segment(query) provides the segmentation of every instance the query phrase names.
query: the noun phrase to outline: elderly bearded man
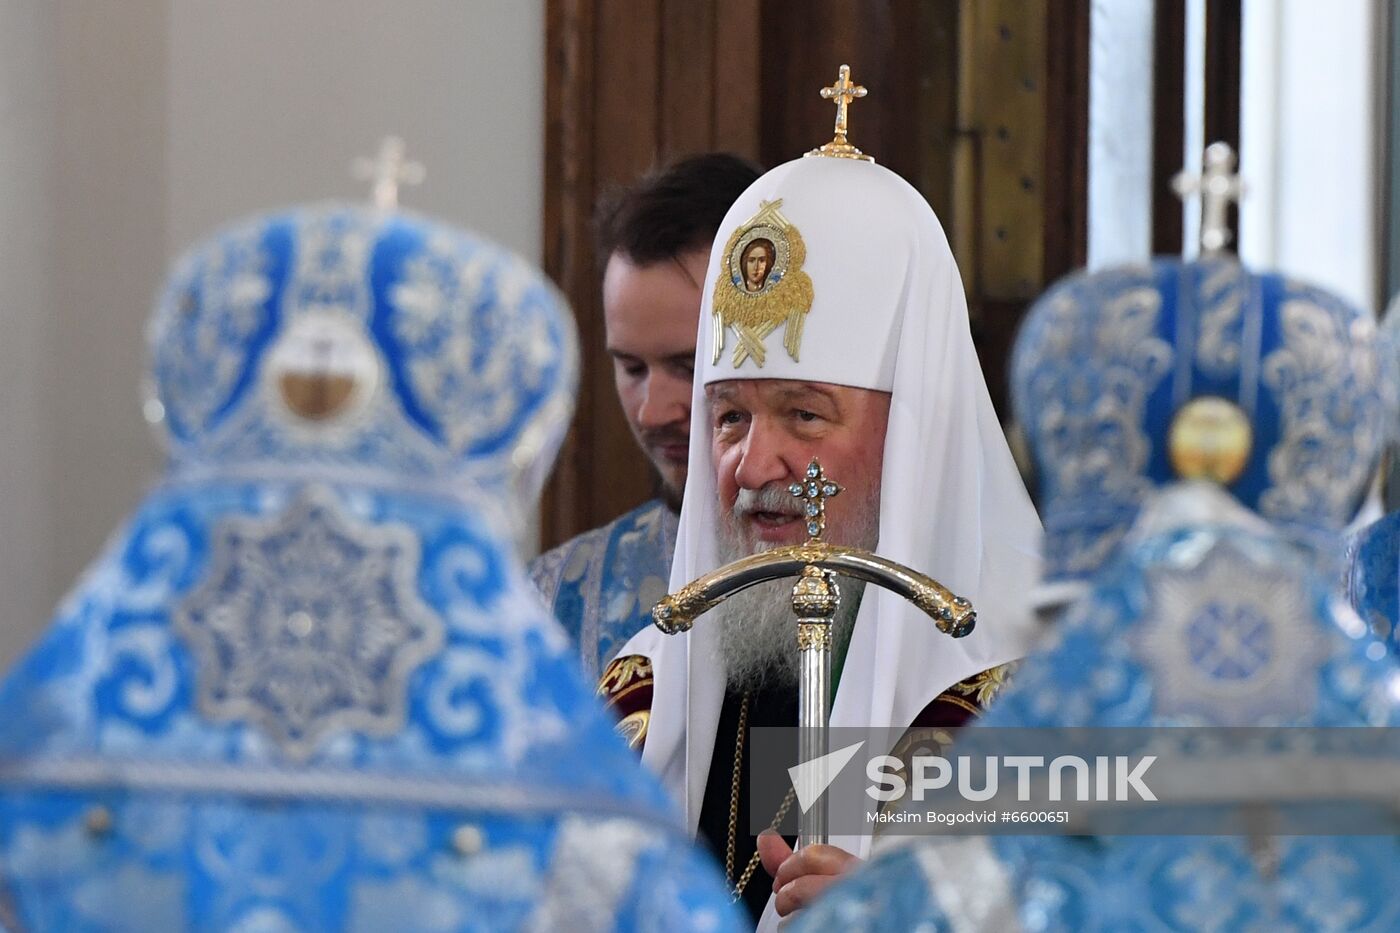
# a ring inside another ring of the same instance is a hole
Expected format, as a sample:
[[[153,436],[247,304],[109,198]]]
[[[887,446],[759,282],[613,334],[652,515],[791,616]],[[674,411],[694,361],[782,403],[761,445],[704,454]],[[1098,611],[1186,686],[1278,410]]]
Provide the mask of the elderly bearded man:
[[[833,727],[956,725],[977,710],[999,677],[998,667],[1022,654],[1028,623],[1027,594],[1037,577],[1040,527],[991,405],[974,350],[959,274],[940,225],[920,194],[893,173],[864,160],[808,157],[775,168],[750,187],[728,212],[711,255],[696,358],[696,426],[671,581],[672,590],[740,556],[806,540],[805,522],[789,489],[814,457],[845,492],[828,503],[826,541],[867,548],[928,574],[974,603],[980,622],[970,637],[953,641],[898,595],[842,580],[843,606],[835,622]],[[765,927],[807,902],[869,846],[869,836],[840,837],[794,854],[780,837],[749,835],[746,730],[757,725],[795,726],[797,658],[788,584],[753,587],[726,601],[682,637],[647,629],[629,641],[600,685],[630,736],[684,804],[687,820],[727,867],[731,884]],[[749,244],[761,238],[775,243],[775,261],[762,290],[750,293],[741,263]]]

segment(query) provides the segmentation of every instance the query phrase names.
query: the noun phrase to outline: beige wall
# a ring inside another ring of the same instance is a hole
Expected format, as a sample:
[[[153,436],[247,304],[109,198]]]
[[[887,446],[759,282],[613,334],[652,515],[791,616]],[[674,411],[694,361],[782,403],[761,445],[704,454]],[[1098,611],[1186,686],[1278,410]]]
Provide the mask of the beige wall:
[[[169,259],[211,229],[247,213],[305,200],[361,197],[366,189],[346,172],[352,156],[371,153],[382,134],[399,133],[429,170],[425,185],[404,195],[405,205],[469,225],[536,259],[539,255],[543,141],[543,0],[126,0],[120,3],[95,0],[0,0],[0,356],[0,664],[8,663],[46,623],[53,605],[159,473],[161,450],[140,415],[145,320]]]
[[[120,4],[81,1],[57,4],[54,62],[57,70],[54,168],[54,236],[51,244],[53,341],[43,355],[48,403],[43,439],[48,447],[47,491],[52,518],[46,574],[49,602],[70,584],[157,473],[160,454],[140,416],[139,388],[145,357],[142,328],[166,258],[165,72],[167,4],[161,1]],[[48,612],[11,620],[8,606],[2,649],[22,649],[26,635],[42,626]],[[5,488],[5,498],[25,492]]]
[[[316,0],[240,0],[236,4],[177,0],[173,8],[169,74],[169,244],[174,250],[242,213],[299,200],[361,196],[368,188],[350,178],[347,167],[355,155],[372,155],[382,134],[395,133],[406,138],[410,155],[427,165],[426,183],[403,193],[404,205],[478,228],[529,257],[538,258],[541,226],[543,135],[543,0]]]
[[[50,564],[55,527],[48,481],[49,457],[47,426],[51,418],[45,381],[55,331],[49,267],[54,224],[52,164],[56,67],[47,53],[54,47],[56,16],[48,4],[0,2],[0,656],[9,657],[47,611],[55,592]]]
[[[1378,28],[1381,0],[1360,0],[1331,4],[1294,0],[1246,0],[1243,6],[1243,31],[1240,171],[1249,187],[1240,204],[1240,256],[1247,264],[1273,268],[1333,290],[1362,307],[1378,312],[1386,305],[1377,292],[1380,262],[1379,213],[1382,202],[1378,158],[1384,143],[1384,123],[1377,119],[1385,87],[1378,64],[1384,34]]]

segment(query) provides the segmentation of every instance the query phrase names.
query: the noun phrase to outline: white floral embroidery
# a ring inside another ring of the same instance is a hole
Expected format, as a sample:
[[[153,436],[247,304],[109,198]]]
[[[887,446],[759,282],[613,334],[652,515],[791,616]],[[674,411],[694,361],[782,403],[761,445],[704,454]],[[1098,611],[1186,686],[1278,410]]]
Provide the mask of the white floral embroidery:
[[[1127,269],[1075,280],[1055,290],[1037,307],[1018,346],[1014,365],[1019,412],[1034,449],[1047,503],[1053,503],[1046,516],[1047,531],[1058,536],[1055,547],[1047,549],[1047,577],[1089,571],[1099,566],[1120,538],[1133,509],[1153,483],[1146,474],[1153,444],[1144,427],[1147,398],[1171,368],[1174,355],[1169,343],[1156,335],[1162,302],[1149,269]],[[1104,521],[1081,521],[1090,512],[1105,516]],[[1058,522],[1057,513],[1070,517]]]
[[[182,439],[208,429],[211,421],[229,401],[234,388],[249,366],[248,343],[267,322],[265,306],[273,287],[267,275],[269,260],[261,245],[262,227],[255,225],[231,231],[216,240],[212,248],[186,256],[178,266],[169,288],[165,291],[149,330],[154,353],[154,375],[162,400]]]
[[[1258,508],[1267,518],[1339,527],[1345,524],[1379,456],[1384,412],[1380,399],[1374,323],[1317,293],[1294,286],[1280,310],[1282,345],[1264,359],[1263,381],[1273,391],[1281,416],[1281,439],[1268,456],[1270,487],[1261,494]]]
[[[1309,595],[1288,567],[1259,566],[1228,544],[1219,544],[1205,554],[1197,567],[1155,566],[1148,569],[1148,608],[1134,639],[1138,663],[1151,672],[1155,686],[1155,711],[1161,717],[1184,717],[1205,723],[1293,721],[1311,710],[1316,702],[1315,671],[1328,657],[1330,647],[1315,627],[1297,625],[1296,614],[1309,606]]]
[[[1216,263],[1203,263],[1204,271],[1196,298],[1200,305],[1198,312],[1199,330],[1196,341],[1195,360],[1202,371],[1218,377],[1227,377],[1237,370],[1241,361],[1243,337],[1243,311],[1246,306],[1252,279],[1238,262],[1224,261]],[[1249,313],[1258,314],[1260,309],[1251,304]]]

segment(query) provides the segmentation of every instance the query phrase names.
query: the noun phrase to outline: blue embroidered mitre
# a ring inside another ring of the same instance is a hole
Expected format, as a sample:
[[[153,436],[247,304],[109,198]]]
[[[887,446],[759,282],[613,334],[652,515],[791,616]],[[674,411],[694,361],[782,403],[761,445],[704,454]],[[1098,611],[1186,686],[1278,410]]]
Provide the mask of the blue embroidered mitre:
[[[1304,535],[1339,531],[1355,514],[1380,455],[1390,387],[1382,372],[1371,315],[1320,289],[1277,274],[1252,272],[1230,256],[1217,256],[1190,263],[1162,257],[1147,265],[1076,274],[1055,285],[1030,309],[1016,344],[1011,368],[1015,414],[1030,444],[1045,535],[1046,582],[1084,579],[1102,565],[1131,525],[1148,491],[1181,476],[1204,476],[1220,481],[1238,500],[1269,521]],[[1209,465],[1173,453],[1175,437],[1189,439],[1203,430],[1217,432],[1232,449],[1220,450]]]
[[[411,215],[329,204],[262,217],[225,229],[179,260],[150,327],[154,391],[169,439],[172,473],[185,474],[331,469],[419,482],[467,480],[486,489],[523,472],[535,479],[512,498],[532,499],[571,411],[578,370],[570,318],[554,288],[524,260],[469,233]]]

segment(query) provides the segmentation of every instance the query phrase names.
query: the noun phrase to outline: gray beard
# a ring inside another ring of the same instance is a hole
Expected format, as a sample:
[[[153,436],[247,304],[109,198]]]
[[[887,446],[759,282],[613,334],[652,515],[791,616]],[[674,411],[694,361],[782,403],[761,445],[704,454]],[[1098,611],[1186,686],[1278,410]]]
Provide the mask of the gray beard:
[[[796,618],[791,609],[792,580],[777,580],[753,586],[733,595],[711,612],[719,629],[719,657],[724,666],[730,689],[755,690],[766,684],[796,687],[800,673],[800,660],[797,648]],[[865,586],[864,581],[843,577],[838,580],[840,602],[832,623],[833,645],[847,645],[853,629]],[[863,503],[859,513],[863,520],[853,536],[855,546],[873,550],[878,540],[878,500],[874,503]],[[721,565],[749,555],[739,540],[733,521],[721,519],[719,546]],[[760,544],[758,551],[771,550],[772,545]],[[781,484],[783,496],[787,497],[786,484]]]

